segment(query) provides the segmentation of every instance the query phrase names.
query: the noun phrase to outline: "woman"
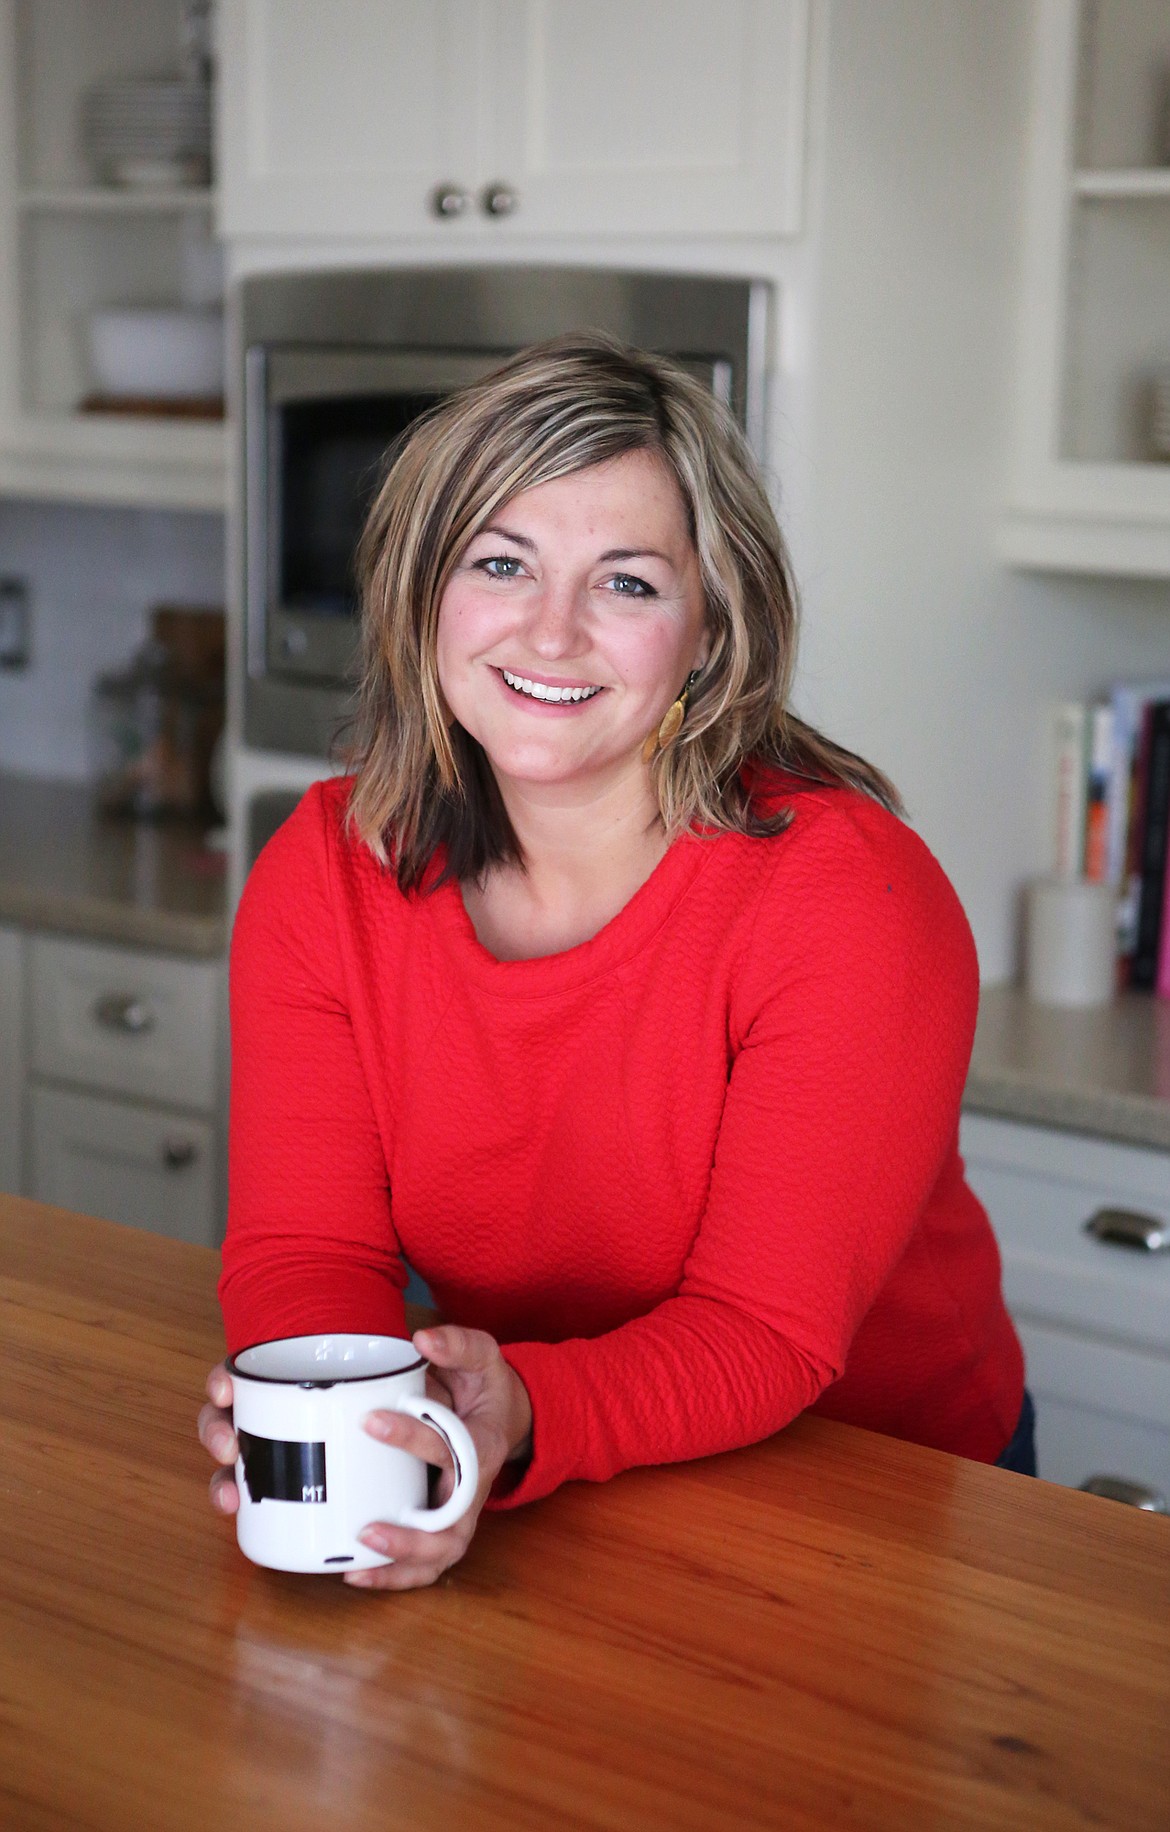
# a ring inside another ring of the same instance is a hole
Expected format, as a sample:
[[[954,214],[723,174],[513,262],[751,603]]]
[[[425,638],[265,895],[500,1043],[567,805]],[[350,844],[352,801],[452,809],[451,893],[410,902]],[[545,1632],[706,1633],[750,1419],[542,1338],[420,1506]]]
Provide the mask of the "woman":
[[[364,684],[354,778],[314,788],[256,863],[233,939],[232,1203],[220,1290],[229,1345],[328,1328],[404,1334],[402,1257],[423,1274],[447,1323],[414,1339],[478,1442],[482,1505],[516,1506],[568,1480],[717,1452],[774,1434],[805,1408],[987,1461],[1000,1460],[1022,1414],[1022,1357],[1002,1301],[996,1245],[957,1156],[958,1114],[978,1003],[975,953],[958,900],[876,770],[805,726],[788,709],[797,617],[783,544],[746,445],[727,412],[672,363],[587,335],[530,349],[417,424],[389,473],[363,536]],[[346,1580],[383,1589],[429,1583],[467,1550],[479,1509],[437,1536],[371,1523],[367,1541],[396,1562]],[[200,1434],[221,1465],[234,1458],[226,1377],[213,1371]],[[373,1434],[441,1464],[435,1435],[389,1412],[371,1420]],[[230,1513],[238,1499],[226,1466],[212,1479],[213,1498]]]

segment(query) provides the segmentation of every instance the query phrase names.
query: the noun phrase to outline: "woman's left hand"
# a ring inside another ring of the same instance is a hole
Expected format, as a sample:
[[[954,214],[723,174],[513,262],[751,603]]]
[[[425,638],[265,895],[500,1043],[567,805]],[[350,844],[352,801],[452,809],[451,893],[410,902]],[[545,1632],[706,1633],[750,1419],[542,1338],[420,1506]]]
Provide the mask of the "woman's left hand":
[[[480,1466],[475,1501],[455,1525],[436,1533],[374,1522],[358,1536],[369,1548],[394,1560],[393,1564],[347,1574],[344,1581],[355,1587],[398,1591],[429,1585],[463,1556],[471,1542],[482,1506],[503,1464],[526,1454],[533,1418],[526,1388],[503,1357],[496,1341],[485,1332],[449,1324],[415,1332],[413,1344],[428,1361],[427,1391],[458,1414],[473,1438]],[[441,1503],[454,1489],[454,1472],[447,1447],[431,1428],[407,1414],[389,1410],[372,1411],[364,1427],[373,1436],[442,1469],[436,1500]]]

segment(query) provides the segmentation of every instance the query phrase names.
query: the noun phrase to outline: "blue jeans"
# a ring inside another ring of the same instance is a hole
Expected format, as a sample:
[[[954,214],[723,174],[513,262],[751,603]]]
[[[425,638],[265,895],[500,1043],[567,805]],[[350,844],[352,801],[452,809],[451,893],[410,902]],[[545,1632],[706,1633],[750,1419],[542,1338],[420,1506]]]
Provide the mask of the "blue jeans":
[[[1037,1473],[1035,1443],[1035,1408],[1030,1394],[1025,1387],[1020,1415],[1013,1437],[996,1462],[996,1466],[1034,1477]]]

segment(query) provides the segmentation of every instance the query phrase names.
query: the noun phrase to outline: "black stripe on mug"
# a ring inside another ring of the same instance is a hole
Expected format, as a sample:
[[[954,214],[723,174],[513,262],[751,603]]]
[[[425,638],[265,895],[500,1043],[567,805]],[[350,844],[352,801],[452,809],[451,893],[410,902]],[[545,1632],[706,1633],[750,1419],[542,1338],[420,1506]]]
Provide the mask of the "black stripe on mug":
[[[260,1437],[242,1430],[236,1430],[243,1467],[245,1485],[253,1504],[268,1499],[314,1504],[326,1502],[325,1444],[321,1442],[287,1442]]]

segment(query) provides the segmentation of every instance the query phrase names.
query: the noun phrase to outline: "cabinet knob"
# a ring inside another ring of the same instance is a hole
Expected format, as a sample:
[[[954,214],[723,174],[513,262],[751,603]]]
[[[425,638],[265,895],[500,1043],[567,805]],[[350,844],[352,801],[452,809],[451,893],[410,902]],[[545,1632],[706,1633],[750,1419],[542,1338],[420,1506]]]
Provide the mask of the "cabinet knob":
[[[1082,1491],[1155,1513],[1164,1514],[1168,1511],[1166,1497],[1159,1492],[1145,1485],[1114,1476],[1101,1474],[1089,1477],[1078,1486]]]
[[[164,1166],[170,1170],[178,1170],[186,1168],[196,1161],[197,1155],[197,1146],[189,1140],[167,1140],[162,1146],[162,1158]]]
[[[485,186],[481,194],[481,206],[484,213],[493,217],[504,217],[515,213],[519,203],[518,193],[510,186],[504,183],[494,183]]]
[[[98,998],[92,1008],[92,1014],[99,1025],[122,1034],[143,1035],[154,1029],[156,1022],[155,1013],[148,1002],[136,995],[109,993]]]
[[[472,200],[468,192],[456,186],[448,184],[440,184],[431,192],[429,201],[432,214],[441,219],[451,219],[461,216],[470,208]]]
[[[1170,1221],[1136,1211],[1120,1208],[1101,1208],[1085,1224],[1085,1231],[1098,1240],[1105,1243],[1152,1253],[1170,1250]]]

